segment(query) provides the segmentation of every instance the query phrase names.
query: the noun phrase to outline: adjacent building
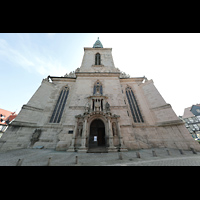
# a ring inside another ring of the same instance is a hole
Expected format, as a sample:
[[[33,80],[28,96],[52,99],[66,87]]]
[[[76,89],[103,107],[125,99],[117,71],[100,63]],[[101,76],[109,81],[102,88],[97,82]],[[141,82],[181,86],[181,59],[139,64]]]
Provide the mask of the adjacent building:
[[[8,111],[3,109],[0,109],[0,138],[4,132],[5,132],[8,127],[9,123],[10,125],[11,123],[15,118],[17,115],[16,113],[15,115],[15,112]]]
[[[184,121],[185,125],[189,132],[192,136],[193,138],[198,139],[200,138],[200,104],[195,104],[197,105],[191,105],[193,106],[184,109],[184,112],[183,116],[180,116],[180,120],[181,119]]]
[[[28,102],[22,108],[16,119],[7,130],[7,134],[4,134],[0,140],[0,150],[4,151],[12,149],[29,148],[35,148],[39,147],[53,149],[60,151],[95,152],[96,151],[101,152],[124,151],[146,148],[158,148],[162,147],[183,149],[187,150],[193,148],[200,152],[200,146],[198,142],[194,140],[187,130],[183,122],[177,116],[170,105],[163,98],[154,84],[153,80],[149,80],[145,77],[131,77],[117,68],[115,66],[112,54],[112,48],[104,48],[99,38],[92,47],[84,47],[84,54],[81,65],[75,71],[63,76],[49,76],[43,80],[40,86]],[[126,49],[123,53],[126,54]]]

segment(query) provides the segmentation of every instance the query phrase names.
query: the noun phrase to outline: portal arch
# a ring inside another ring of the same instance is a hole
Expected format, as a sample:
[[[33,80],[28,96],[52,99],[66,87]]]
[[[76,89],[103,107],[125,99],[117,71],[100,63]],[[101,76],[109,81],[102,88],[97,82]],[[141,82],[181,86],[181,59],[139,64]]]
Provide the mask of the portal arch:
[[[102,120],[98,119],[94,119],[90,125],[89,143],[89,149],[94,148],[102,147],[106,147],[105,129],[105,125]]]
[[[94,148],[100,146],[107,147],[108,145],[108,137],[109,139],[108,132],[108,125],[106,117],[102,115],[98,114],[98,115],[91,116],[88,120],[87,135],[87,139],[86,143],[88,148]],[[96,143],[94,143],[94,136],[98,137]],[[93,143],[92,141],[93,139]]]

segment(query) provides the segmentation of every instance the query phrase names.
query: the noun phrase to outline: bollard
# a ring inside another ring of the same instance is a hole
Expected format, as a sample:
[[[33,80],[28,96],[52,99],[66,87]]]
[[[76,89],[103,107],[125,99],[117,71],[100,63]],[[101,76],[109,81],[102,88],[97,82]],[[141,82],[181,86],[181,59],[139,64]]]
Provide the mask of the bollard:
[[[47,166],[51,166],[51,157],[49,157],[47,164]]]
[[[171,154],[169,150],[168,149],[166,150],[168,155],[170,156]]]
[[[16,166],[21,166],[23,161],[23,159],[19,159],[16,164]]]
[[[118,152],[119,160],[123,160],[122,155],[122,153],[120,151],[119,154]]]
[[[137,152],[136,153],[137,158],[141,158],[140,154],[141,153]]]
[[[184,153],[182,149],[179,149],[181,155],[182,154],[183,156]]]
[[[192,150],[193,154],[197,154],[196,150],[191,147],[191,152]]]
[[[78,164],[78,156],[76,156],[75,159],[75,164]]]
[[[157,155],[155,151],[153,149],[152,151],[153,157],[157,157]]]

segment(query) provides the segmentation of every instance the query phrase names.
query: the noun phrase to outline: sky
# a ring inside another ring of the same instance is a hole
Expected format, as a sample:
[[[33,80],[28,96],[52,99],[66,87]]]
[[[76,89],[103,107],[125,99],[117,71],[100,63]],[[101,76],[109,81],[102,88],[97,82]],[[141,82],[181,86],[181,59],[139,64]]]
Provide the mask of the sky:
[[[84,47],[92,47],[98,36],[104,48],[111,48],[115,66],[132,77],[139,77],[146,76],[149,80],[153,80],[156,87],[166,102],[170,104],[177,115],[183,115],[184,109],[200,102],[199,85],[200,59],[200,33],[0,33],[0,77],[1,83],[0,104],[0,108],[14,112],[19,113],[22,106],[28,102],[41,84],[42,80],[49,75],[54,76],[63,76],[81,66],[84,51]]]

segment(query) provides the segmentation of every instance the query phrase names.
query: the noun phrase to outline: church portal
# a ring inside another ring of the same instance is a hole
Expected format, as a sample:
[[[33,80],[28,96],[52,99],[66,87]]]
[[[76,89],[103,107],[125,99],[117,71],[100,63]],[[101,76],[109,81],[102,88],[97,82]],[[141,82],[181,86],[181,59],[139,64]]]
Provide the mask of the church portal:
[[[98,119],[97,119],[93,121],[90,126],[89,144],[89,153],[92,150],[98,149],[99,151],[104,149],[105,149],[106,145],[105,132],[105,126],[102,120]]]

